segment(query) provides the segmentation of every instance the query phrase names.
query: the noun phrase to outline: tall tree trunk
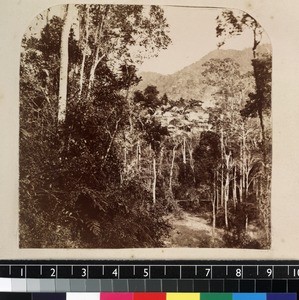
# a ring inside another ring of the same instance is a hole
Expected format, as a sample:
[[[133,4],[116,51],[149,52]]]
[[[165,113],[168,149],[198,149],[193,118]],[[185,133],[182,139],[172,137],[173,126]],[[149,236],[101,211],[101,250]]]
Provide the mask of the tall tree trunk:
[[[137,171],[139,174],[141,167],[141,154],[140,141],[138,140],[136,149],[136,153],[137,167]]]
[[[260,122],[261,129],[262,135],[262,151],[263,155],[264,169],[265,174],[266,172],[267,158],[265,142],[266,138],[265,136],[265,132],[263,116],[262,108],[262,104],[260,102],[260,106],[258,110],[258,114]]]
[[[243,175],[244,175],[242,171],[242,162],[240,162],[240,172],[239,187],[239,191],[240,203],[244,202],[243,201]]]
[[[123,169],[122,174],[123,172],[123,182],[126,178],[127,168],[127,149],[126,142],[126,138],[125,136],[124,149],[123,147],[124,154]]]
[[[194,163],[193,154],[193,150],[190,144],[189,148],[190,164],[190,166],[192,170],[193,180],[194,185],[196,181],[195,176],[195,170]]]
[[[225,219],[225,226],[227,229],[228,225],[228,208],[229,192],[229,173],[227,170],[226,176],[224,190],[224,203]]]
[[[81,66],[80,72],[79,91],[79,98],[81,98],[82,90],[83,90],[84,74],[85,65],[87,54],[88,49],[89,31],[89,20],[90,22],[89,15],[89,8],[87,8],[85,30],[84,42],[83,53],[82,61]]]
[[[223,208],[224,202],[224,165],[223,167],[224,161],[224,134],[222,124],[221,125],[221,135],[220,139],[221,143],[221,199],[220,203]],[[223,120],[223,115],[221,115],[221,120]]]
[[[164,152],[164,147],[162,147],[160,153],[160,159],[159,164],[158,173],[161,177],[162,173],[163,164]]]
[[[97,45],[96,50],[93,61],[90,71],[88,84],[88,88],[87,99],[89,99],[95,78],[95,72],[98,65],[105,56],[105,52],[100,55],[100,49],[104,46],[100,43],[103,41],[101,41],[104,24],[108,14],[109,9],[108,5],[105,9],[105,11],[102,15],[102,17],[101,21],[98,26],[95,35],[95,40],[94,44]]]
[[[156,182],[157,178],[156,167],[156,162],[155,153],[153,156],[153,185],[152,189],[153,199],[153,203],[155,206],[156,202]]]
[[[219,193],[218,186],[219,178],[219,174],[217,170],[216,175],[216,193],[217,191],[216,196],[216,201],[217,199],[216,204],[216,209],[217,211],[220,205],[219,200]]]
[[[186,138],[184,135],[183,140],[183,147],[182,151],[183,157],[183,163],[186,164]]]
[[[216,174],[214,173],[213,191],[212,202],[212,246],[214,246],[215,239],[215,235],[216,219],[216,209],[217,189]]]
[[[224,190],[224,203],[225,219],[225,223],[226,229],[228,226],[228,209],[229,193],[230,171],[230,159],[231,153],[225,155],[226,171],[225,183]]]
[[[69,7],[68,3],[65,7],[65,10],[63,18],[63,24],[61,36],[60,55],[60,66],[59,87],[58,118],[58,122],[62,125],[65,121],[66,115],[67,97],[68,75],[68,45],[69,35],[72,24],[72,16],[69,11]]]
[[[169,190],[171,194],[172,196],[173,194],[172,185],[173,173],[175,158],[176,149],[176,145],[175,145],[172,150],[172,159],[170,171],[169,184]]]
[[[249,163],[247,159],[247,162],[245,176],[245,199],[247,199],[249,192],[249,180],[250,166],[248,165]]]
[[[213,194],[212,207],[212,246],[214,246],[215,240],[215,235],[216,219],[216,208],[214,195]]]
[[[237,174],[236,169],[237,168],[235,164],[234,168],[233,179],[233,200],[234,208],[236,208],[237,198],[237,189],[236,178]]]
[[[221,166],[221,175],[220,182],[221,186],[220,197],[220,206],[223,207],[224,205],[224,176],[223,163]]]

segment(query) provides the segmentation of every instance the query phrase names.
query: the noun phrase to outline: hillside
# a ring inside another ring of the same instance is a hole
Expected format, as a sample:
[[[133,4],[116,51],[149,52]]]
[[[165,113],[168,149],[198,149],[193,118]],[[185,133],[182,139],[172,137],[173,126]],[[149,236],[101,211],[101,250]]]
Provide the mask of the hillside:
[[[252,70],[251,62],[252,56],[252,50],[248,48],[241,51],[239,50],[226,50],[218,49],[209,53],[196,62],[170,75],[163,75],[152,72],[143,72],[139,74],[142,78],[142,80],[136,88],[142,90],[149,85],[156,85],[162,96],[165,92],[171,100],[177,100],[182,97],[188,99],[192,98],[195,99],[202,99],[204,102],[204,106],[210,105],[211,91],[203,82],[203,78],[202,74],[203,68],[203,64],[211,59],[221,59],[230,58],[235,60],[240,66],[241,73],[245,73]],[[259,48],[259,52],[271,51],[270,45],[264,45]]]

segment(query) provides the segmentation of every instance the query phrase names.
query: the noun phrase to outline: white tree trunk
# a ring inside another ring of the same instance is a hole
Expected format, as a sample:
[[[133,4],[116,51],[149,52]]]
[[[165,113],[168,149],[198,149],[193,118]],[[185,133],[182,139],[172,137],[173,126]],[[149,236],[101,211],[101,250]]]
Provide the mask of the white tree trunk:
[[[229,192],[229,173],[227,170],[225,183],[224,190],[224,203],[225,219],[225,225],[227,229],[228,226],[228,208]]]
[[[81,97],[82,92],[83,88],[84,76],[84,71],[85,65],[88,49],[89,30],[89,9],[88,7],[86,17],[85,34],[84,41],[83,54],[81,66],[80,73],[79,92],[79,97]]]
[[[193,179],[193,183],[195,183],[196,182],[195,177],[195,169],[194,164],[193,153],[193,149],[190,147],[192,147],[190,144],[189,150],[190,162],[190,166],[192,170]]]
[[[217,194],[217,187],[216,174],[214,173],[213,191],[212,202],[212,246],[214,246],[215,240],[215,236],[216,218],[216,212]]]
[[[69,35],[72,24],[73,17],[68,4],[65,7],[65,11],[63,19],[63,24],[61,36],[60,57],[60,67],[59,86],[58,119],[58,123],[64,123],[66,116],[67,97],[68,75],[68,43]]]
[[[183,163],[186,164],[186,138],[184,135],[183,140],[183,148],[182,152],[183,156]]]
[[[136,153],[137,167],[137,172],[140,172],[141,166],[141,154],[140,141],[138,140],[136,149]]]
[[[90,71],[88,85],[88,90],[87,99],[89,99],[95,78],[95,72],[98,65],[105,56],[106,55],[102,53],[101,57],[100,54],[100,49],[104,50],[103,49],[103,46],[105,46],[100,43],[102,42],[101,40],[103,32],[104,24],[105,23],[108,12],[108,10],[104,13],[103,13],[101,22],[98,26],[95,35],[95,42],[93,42],[97,45],[96,50],[94,57],[94,58]]]
[[[159,166],[158,173],[161,177],[162,173],[163,164],[164,152],[164,147],[162,147],[160,153],[160,157]]]
[[[221,193],[220,204],[222,208],[224,204],[224,166],[223,168],[224,160],[224,134],[222,124],[221,127],[221,139],[220,137],[221,145],[221,179],[220,177],[221,183]],[[221,115],[221,120],[223,119],[223,115]]]
[[[236,168],[237,168],[235,164],[234,168],[233,181],[233,198],[234,208],[236,208],[237,198],[237,190],[236,175],[237,177]]]
[[[172,152],[172,159],[170,171],[169,184],[169,190],[172,196],[173,193],[172,188],[172,186],[173,172],[175,159],[176,147],[177,146],[174,146]]]
[[[156,181],[157,177],[156,170],[156,160],[155,155],[154,153],[153,160],[153,185],[152,189],[153,197],[153,203],[155,206],[156,202]]]
[[[226,229],[228,226],[228,209],[229,193],[230,171],[230,163],[231,153],[227,154],[225,154],[226,172],[226,175],[224,189],[224,203],[225,219],[225,223]]]

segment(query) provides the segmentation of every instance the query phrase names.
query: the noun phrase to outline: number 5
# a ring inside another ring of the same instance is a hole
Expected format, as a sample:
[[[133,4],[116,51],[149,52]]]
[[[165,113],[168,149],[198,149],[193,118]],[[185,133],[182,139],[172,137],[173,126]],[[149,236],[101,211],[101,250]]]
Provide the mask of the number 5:
[[[149,276],[149,272],[148,268],[144,268],[144,272],[143,277],[148,277]]]

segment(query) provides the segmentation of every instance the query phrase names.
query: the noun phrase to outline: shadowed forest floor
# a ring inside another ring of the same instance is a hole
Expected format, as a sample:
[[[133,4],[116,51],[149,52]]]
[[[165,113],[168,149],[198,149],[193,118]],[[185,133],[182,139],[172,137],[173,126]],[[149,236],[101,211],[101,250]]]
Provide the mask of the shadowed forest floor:
[[[172,215],[169,217],[169,221],[172,228],[167,239],[166,239],[164,243],[166,247],[186,247],[203,248],[216,247],[216,248],[226,246],[222,238],[224,230],[215,228],[215,232],[214,241],[213,243],[213,229],[209,222],[208,217],[202,216],[197,216],[196,214],[192,214],[188,212],[182,211],[179,217]]]

